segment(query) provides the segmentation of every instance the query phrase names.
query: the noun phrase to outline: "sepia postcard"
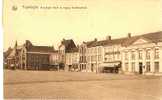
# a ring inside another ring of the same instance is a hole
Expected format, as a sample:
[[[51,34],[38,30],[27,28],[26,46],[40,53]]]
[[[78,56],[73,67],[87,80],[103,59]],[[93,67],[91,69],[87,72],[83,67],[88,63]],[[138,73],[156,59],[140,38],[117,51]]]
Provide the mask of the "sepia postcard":
[[[162,100],[162,22],[162,4],[161,0],[3,0],[3,16],[2,21],[4,34],[3,41],[3,95],[5,100]]]

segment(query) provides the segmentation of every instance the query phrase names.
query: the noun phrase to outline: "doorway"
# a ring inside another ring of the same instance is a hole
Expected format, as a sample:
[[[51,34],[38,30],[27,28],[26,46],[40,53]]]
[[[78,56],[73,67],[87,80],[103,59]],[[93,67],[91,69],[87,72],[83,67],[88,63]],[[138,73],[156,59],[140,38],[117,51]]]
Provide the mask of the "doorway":
[[[91,72],[94,72],[94,64],[91,64]]]
[[[143,65],[141,61],[139,64],[139,74],[142,74],[143,72]]]

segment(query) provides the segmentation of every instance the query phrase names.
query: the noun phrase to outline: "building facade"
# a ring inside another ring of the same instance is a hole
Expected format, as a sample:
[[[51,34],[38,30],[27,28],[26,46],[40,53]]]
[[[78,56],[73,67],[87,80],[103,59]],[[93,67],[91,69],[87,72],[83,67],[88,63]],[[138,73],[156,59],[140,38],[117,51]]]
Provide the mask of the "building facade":
[[[126,41],[127,43],[123,45],[122,52],[122,64],[123,72],[126,73],[130,73],[147,74],[158,74],[162,73],[162,63],[159,61],[162,61],[162,32],[155,32],[157,33],[152,33],[146,34],[139,36],[131,37],[127,40]]]
[[[63,67],[64,65],[64,70],[69,71],[73,69],[75,70],[77,69],[78,71],[79,63],[79,55],[78,48],[72,39],[68,39],[68,40],[63,39],[61,42],[60,46],[59,47],[59,56],[60,54],[59,59],[62,64]]]
[[[16,43],[15,46],[7,58],[7,64],[9,67],[13,67],[15,69],[34,70],[48,70],[50,65],[50,54],[51,56],[54,52],[54,48],[53,47],[45,46],[36,46],[32,44],[29,40],[25,40],[27,41],[21,46],[18,46],[16,41]]]
[[[79,47],[79,68],[81,72],[87,72],[87,67],[86,66],[87,62],[86,55],[87,46],[85,42],[83,42]]]
[[[66,60],[65,64],[67,67],[69,72],[70,71],[80,71],[79,64],[79,54],[78,50],[76,51],[66,53]]]
[[[103,45],[103,50],[104,54],[103,52],[103,58],[104,56],[102,64],[99,66],[102,67],[104,70],[105,68],[105,71],[113,72],[114,73],[119,73],[117,72],[121,71],[121,62],[122,64],[121,59],[121,53],[120,51],[121,47],[121,43],[120,39],[118,42],[118,40],[114,40],[114,43],[108,44],[104,46]]]
[[[7,68],[10,69],[19,69],[19,68],[21,64],[21,54],[22,46],[18,46],[17,42],[17,40],[13,49],[11,48],[10,47],[6,53],[6,58],[5,59],[7,60],[5,60]]]
[[[51,66],[52,65],[57,65],[55,66],[59,65],[60,61],[59,60],[59,55],[58,50],[56,50],[50,54],[50,59],[49,57],[50,61]]]
[[[103,71],[110,72],[130,74],[161,74],[162,70],[162,65],[160,61],[162,60],[162,36],[162,32],[155,32],[153,33],[149,33],[137,36],[131,36],[131,34],[129,32],[127,37],[116,39],[111,39],[111,37],[109,36],[104,40],[91,42],[91,44],[86,47],[85,48],[86,54],[85,52],[86,60],[86,66],[87,72],[105,72]]]
[[[96,38],[92,41],[84,42],[79,46],[76,46],[76,45],[72,39],[68,39],[68,40],[63,39],[60,44],[58,50],[55,50],[54,47],[46,46],[37,46],[33,45],[28,39],[22,46],[18,46],[16,41],[14,49],[10,49],[10,53],[6,52],[7,56],[5,56],[7,64],[9,67],[15,66],[14,68],[20,69],[43,70],[49,69],[49,66],[57,66],[58,69],[69,71],[93,72],[97,73],[104,72],[118,73],[133,74],[146,74],[144,75],[151,74],[162,74],[162,60],[162,31],[157,32],[149,33],[132,37],[130,33],[128,33],[128,36],[123,38],[111,39],[111,36],[107,36],[105,40],[100,40],[99,42]]]
[[[53,54],[54,50],[54,47],[50,46],[52,47],[48,46],[36,46],[32,44],[29,40],[26,40],[26,43],[25,43],[21,52],[22,53],[21,56],[22,54],[21,59],[21,69],[36,70],[47,70],[49,69],[50,61],[50,55]]]
[[[90,72],[103,72],[107,71],[112,72],[118,72],[118,71],[121,66],[121,55],[120,51],[121,47],[121,41],[124,39],[113,39],[112,41],[110,36],[109,36],[104,40],[100,41],[96,41],[91,44],[87,49],[87,54],[86,52],[87,60],[87,67],[88,67]]]

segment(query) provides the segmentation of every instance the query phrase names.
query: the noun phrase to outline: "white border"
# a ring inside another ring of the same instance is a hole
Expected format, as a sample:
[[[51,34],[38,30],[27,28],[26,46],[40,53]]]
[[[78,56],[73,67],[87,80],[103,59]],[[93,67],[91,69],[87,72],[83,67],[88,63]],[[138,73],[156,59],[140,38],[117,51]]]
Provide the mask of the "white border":
[[[2,19],[2,14],[3,10],[2,12],[3,7],[2,9],[3,5],[1,4],[3,4],[3,0],[0,0],[0,100],[1,100],[5,99],[3,97],[3,32]]]

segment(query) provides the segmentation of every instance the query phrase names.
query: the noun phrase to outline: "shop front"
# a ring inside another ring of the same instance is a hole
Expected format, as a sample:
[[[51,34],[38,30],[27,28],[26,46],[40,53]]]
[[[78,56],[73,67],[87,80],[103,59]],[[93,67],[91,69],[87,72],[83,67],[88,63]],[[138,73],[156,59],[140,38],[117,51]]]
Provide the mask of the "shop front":
[[[118,73],[121,67],[121,62],[119,61],[117,62],[105,62],[101,64],[100,65],[100,72],[107,73]]]

